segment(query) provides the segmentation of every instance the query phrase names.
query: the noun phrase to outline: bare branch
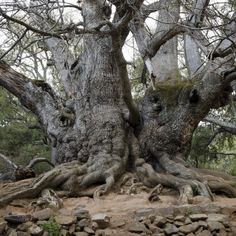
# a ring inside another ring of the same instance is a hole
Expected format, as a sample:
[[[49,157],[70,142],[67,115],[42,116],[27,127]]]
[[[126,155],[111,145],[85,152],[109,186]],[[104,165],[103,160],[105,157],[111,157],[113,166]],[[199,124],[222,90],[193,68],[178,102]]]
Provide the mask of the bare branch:
[[[234,123],[223,121],[215,117],[209,116],[208,116],[204,118],[204,122],[205,121],[215,124],[219,126],[224,130],[227,132],[231,133],[232,134],[236,134],[236,125],[232,124]]]

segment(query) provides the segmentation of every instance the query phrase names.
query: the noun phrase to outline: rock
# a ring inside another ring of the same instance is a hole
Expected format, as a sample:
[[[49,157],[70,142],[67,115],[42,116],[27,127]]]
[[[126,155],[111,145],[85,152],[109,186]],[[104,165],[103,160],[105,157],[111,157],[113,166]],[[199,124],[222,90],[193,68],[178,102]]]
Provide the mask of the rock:
[[[67,225],[67,226],[71,225],[76,222],[76,218],[73,216],[58,215],[54,217],[56,218],[55,219],[58,224],[63,225]]]
[[[128,231],[133,233],[137,233],[139,234],[147,231],[146,226],[145,228],[144,224],[136,222],[137,223],[130,224],[128,227]]]
[[[167,222],[167,219],[164,217],[160,216],[156,216],[156,218],[154,222],[155,225],[159,227],[163,227]]]
[[[184,222],[185,220],[185,216],[181,215],[179,215],[175,217],[174,220],[177,221]]]
[[[178,233],[179,229],[173,224],[167,223],[164,229],[164,231],[167,235],[171,235],[175,233]]]
[[[195,235],[198,236],[212,236],[211,232],[208,230],[203,230],[203,231]]]
[[[219,234],[218,232],[217,235],[218,236],[227,236],[227,232],[224,230],[220,230]]]
[[[0,221],[0,235],[3,235],[3,232],[6,230],[7,226],[7,222],[6,221],[2,221],[1,223]]]
[[[79,209],[75,209],[73,212],[73,215],[77,217],[77,220],[82,220],[80,219],[88,218],[86,219],[90,218],[89,211],[88,210],[81,208],[77,208]]]
[[[208,222],[209,230],[213,231],[218,230],[225,229],[224,225],[222,223],[215,221],[210,221]]]
[[[186,236],[195,236],[195,234],[191,233]]]
[[[135,215],[136,215],[138,221],[140,221],[145,220],[143,219],[149,215],[154,213],[154,209],[152,208],[143,208],[145,209],[140,209],[136,211]]]
[[[88,236],[89,234],[85,232],[75,232],[74,235],[77,236]]]
[[[207,222],[203,221],[199,221],[198,223],[200,227],[204,228],[202,229],[207,229],[208,227],[208,226]]]
[[[95,234],[94,230],[88,227],[84,227],[84,231],[89,234]]]
[[[203,204],[200,206],[201,208],[202,213],[210,214],[213,213],[219,213],[221,211],[221,207],[213,204]]]
[[[9,236],[17,236],[17,234],[16,230],[11,229],[9,232],[10,233],[5,235]]]
[[[87,227],[91,224],[91,220],[89,219],[82,219],[76,224],[81,228]]]
[[[179,230],[181,232],[187,234],[194,232],[200,227],[198,223],[199,222],[196,222],[186,225],[180,227]]]
[[[172,207],[166,207],[162,208],[158,208],[158,214],[159,214],[166,217],[169,216],[173,216],[174,214],[174,208]]]
[[[120,220],[113,221],[112,224],[112,228],[118,228],[124,226],[126,224],[124,220],[118,219]]]
[[[4,216],[4,220],[10,223],[15,224],[19,224],[24,223],[31,220],[32,216],[31,218],[31,215],[9,215],[5,217]]]
[[[51,208],[45,208],[45,209],[34,212],[32,215],[33,218],[39,220],[48,220],[52,215],[53,217],[53,212]]]
[[[33,236],[41,236],[43,233],[43,229],[37,225],[35,224],[34,224],[29,228],[28,232]]]
[[[193,222],[190,220],[191,219],[187,217],[184,223],[186,224],[184,225],[190,224]]]
[[[218,214],[212,213],[213,214],[209,214],[208,217],[207,221],[215,221],[222,222],[222,223],[229,220],[227,219],[230,218],[226,215],[222,214]]]
[[[108,227],[110,223],[110,216],[109,218],[106,214],[102,213],[98,213],[91,216],[92,221],[97,223],[98,224],[98,228],[100,229],[104,229]]]
[[[69,236],[69,234],[68,230],[64,229],[61,229],[60,232],[60,236]]]
[[[174,221],[174,224],[178,227],[183,226],[185,224],[183,222],[179,221]]]
[[[76,228],[75,224],[72,224],[69,228],[69,233],[72,234],[74,233]]]
[[[193,221],[205,220],[209,217],[205,214],[193,214],[188,216],[190,217],[189,218]]]
[[[21,231],[17,231],[17,236],[31,236],[29,233]]]
[[[17,230],[27,232],[28,230],[33,224],[31,221],[21,224],[20,223],[17,227]]]

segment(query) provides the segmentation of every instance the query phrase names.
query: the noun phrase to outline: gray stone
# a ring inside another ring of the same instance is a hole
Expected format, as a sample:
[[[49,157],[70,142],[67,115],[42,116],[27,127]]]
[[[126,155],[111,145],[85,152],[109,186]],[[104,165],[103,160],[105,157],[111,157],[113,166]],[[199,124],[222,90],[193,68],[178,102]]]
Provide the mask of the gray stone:
[[[203,221],[199,221],[198,223],[200,227],[203,227],[203,229],[207,229],[208,227],[208,226],[207,222]]]
[[[186,217],[182,215],[179,215],[174,218],[175,221],[179,221],[184,222]]]
[[[79,227],[84,228],[82,227],[87,227],[91,224],[91,220],[89,219],[81,219],[77,224]]]
[[[6,235],[10,236],[17,236],[17,234],[16,230],[11,229],[9,232],[10,233]]]
[[[193,221],[205,220],[209,217],[205,214],[192,214],[188,216],[190,217],[189,218]]]
[[[143,219],[149,215],[154,213],[154,209],[152,208],[142,208],[144,209],[140,209],[135,212],[135,215],[138,221],[140,221],[145,220]]]
[[[224,230],[220,230],[219,234],[218,232],[217,235],[218,236],[227,236],[227,232]]]
[[[69,236],[69,234],[68,230],[64,229],[61,229],[60,232],[60,236]]]
[[[186,225],[180,227],[179,230],[181,232],[187,234],[194,232],[200,227],[198,223],[199,222],[193,222],[193,223]]]
[[[84,227],[84,232],[85,232],[89,234],[95,234],[94,230],[89,227]]]
[[[77,236],[88,236],[89,234],[85,232],[75,232],[74,235]]]
[[[63,225],[71,225],[76,222],[76,218],[73,216],[58,215],[54,217],[56,218],[55,219],[58,224]]]
[[[222,222],[222,223],[229,220],[227,219],[230,218],[226,215],[222,214],[218,214],[212,213],[213,214],[208,214],[208,218],[207,221],[215,221]]]
[[[17,236],[31,236],[29,233],[21,231],[17,231]]]
[[[7,222],[6,221],[2,221],[1,223],[0,221],[0,235],[3,235],[3,232],[6,230],[7,226]]]
[[[164,231],[167,235],[171,235],[175,233],[178,233],[179,229],[173,224],[167,223],[164,229]]]
[[[185,221],[186,226],[187,224],[191,224],[192,223],[191,219],[187,217]]]
[[[45,209],[37,211],[32,214],[32,217],[38,220],[46,220],[50,218],[52,215],[53,217],[53,213],[52,209],[48,208],[45,208]]]
[[[210,221],[208,222],[209,230],[213,231],[218,230],[225,229],[224,225],[222,223],[215,221]]]
[[[19,224],[24,223],[31,220],[32,216],[31,218],[31,215],[7,215],[9,216],[5,216],[4,219],[6,221],[13,224]]]
[[[103,213],[98,213],[91,216],[92,221],[97,223],[98,224],[98,228],[100,229],[104,229],[108,227],[110,224],[110,217]]]
[[[33,224],[33,223],[29,221],[29,222],[24,223],[17,226],[17,230],[22,231],[26,231],[24,232],[28,231],[28,230]]]
[[[174,221],[174,224],[178,227],[183,226],[185,224],[183,222],[179,221]]]
[[[43,233],[43,229],[37,225],[35,224],[33,224],[28,230],[29,233],[33,236],[41,236]]]
[[[212,236],[212,233],[208,230],[203,230],[203,231],[195,235],[198,236]]]
[[[146,232],[147,229],[146,228],[144,225],[144,224],[136,222],[137,223],[130,224],[128,227],[128,231],[134,233],[141,233]]]
[[[163,227],[167,222],[167,219],[164,217],[160,216],[156,216],[156,218],[154,222],[155,225],[159,227]]]
[[[80,220],[84,218],[90,218],[90,215],[88,210],[81,208],[77,208],[79,209],[75,209],[73,212],[73,215],[77,217],[78,220]]]

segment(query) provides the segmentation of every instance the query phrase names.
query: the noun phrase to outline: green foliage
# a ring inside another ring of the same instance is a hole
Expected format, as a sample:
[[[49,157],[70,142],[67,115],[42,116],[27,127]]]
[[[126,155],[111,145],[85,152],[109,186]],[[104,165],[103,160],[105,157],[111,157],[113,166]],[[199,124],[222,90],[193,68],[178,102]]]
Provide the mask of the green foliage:
[[[41,227],[50,234],[48,235],[50,236],[60,236],[60,227],[58,223],[57,223],[53,217],[52,217],[45,223],[41,224]]]
[[[0,114],[0,152],[11,158],[16,164],[20,165],[24,165],[28,164],[30,160],[36,156],[41,157],[49,157],[49,147],[43,143],[44,135],[41,130],[37,129],[29,129],[29,126],[32,125],[37,124],[36,118],[28,111],[21,107],[17,99],[2,89],[0,89],[0,108],[2,112]]]
[[[218,170],[226,172],[233,175],[236,175],[236,160],[234,155],[226,155],[230,153],[235,153],[235,148],[236,140],[234,136],[230,134],[222,132],[218,133],[215,137],[215,133],[218,128],[213,125],[208,125],[204,124],[199,126],[194,133],[192,141],[192,146],[190,154],[188,158],[189,162],[196,167],[201,168],[205,168]]]

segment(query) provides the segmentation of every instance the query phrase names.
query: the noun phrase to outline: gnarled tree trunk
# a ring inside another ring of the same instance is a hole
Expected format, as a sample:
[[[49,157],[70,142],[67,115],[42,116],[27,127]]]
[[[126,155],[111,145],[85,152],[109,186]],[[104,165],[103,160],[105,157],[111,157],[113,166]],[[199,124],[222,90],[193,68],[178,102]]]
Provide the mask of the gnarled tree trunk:
[[[60,57],[56,67],[61,71],[60,75],[66,96],[60,99],[46,82],[39,81],[33,81],[18,73],[4,63],[0,63],[0,84],[20,99],[21,103],[37,115],[44,131],[50,138],[52,145],[52,151],[54,162],[58,164],[54,169],[34,180],[26,180],[19,183],[6,186],[4,191],[0,192],[0,204],[4,204],[16,198],[37,196],[43,188],[50,187],[60,190],[67,191],[72,195],[83,195],[90,187],[95,195],[103,194],[109,191],[117,181],[128,169],[136,173],[140,181],[152,188],[159,184],[179,190],[182,201],[186,202],[195,194],[203,195],[212,199],[211,191],[222,191],[231,196],[236,196],[236,189],[232,186],[235,180],[225,176],[218,176],[213,173],[200,173],[186,164],[184,158],[189,152],[193,133],[199,123],[207,114],[211,108],[217,108],[226,105],[231,92],[229,85],[236,77],[236,71],[224,62],[224,58],[217,58],[210,60],[198,76],[189,80],[167,76],[169,80],[159,81],[157,77],[152,88],[148,88],[138,107],[132,99],[125,60],[122,54],[122,47],[130,28],[133,33],[151,75],[155,66],[152,60],[158,50],[163,45],[178,34],[184,31],[182,27],[172,25],[154,38],[150,39],[145,33],[142,23],[144,19],[134,20],[134,10],[140,9],[142,1],[122,4],[116,1],[110,1],[116,5],[117,11],[112,24],[107,22],[108,15],[104,10],[104,0],[95,1],[87,0],[82,4],[85,32],[83,40],[83,52],[75,62],[71,64],[71,56],[69,62],[64,64]],[[56,55],[64,56],[57,48],[50,47],[56,61]],[[176,57],[171,65],[171,70],[176,67]],[[46,41],[49,49],[52,42]],[[175,44],[172,51],[177,49]]]

